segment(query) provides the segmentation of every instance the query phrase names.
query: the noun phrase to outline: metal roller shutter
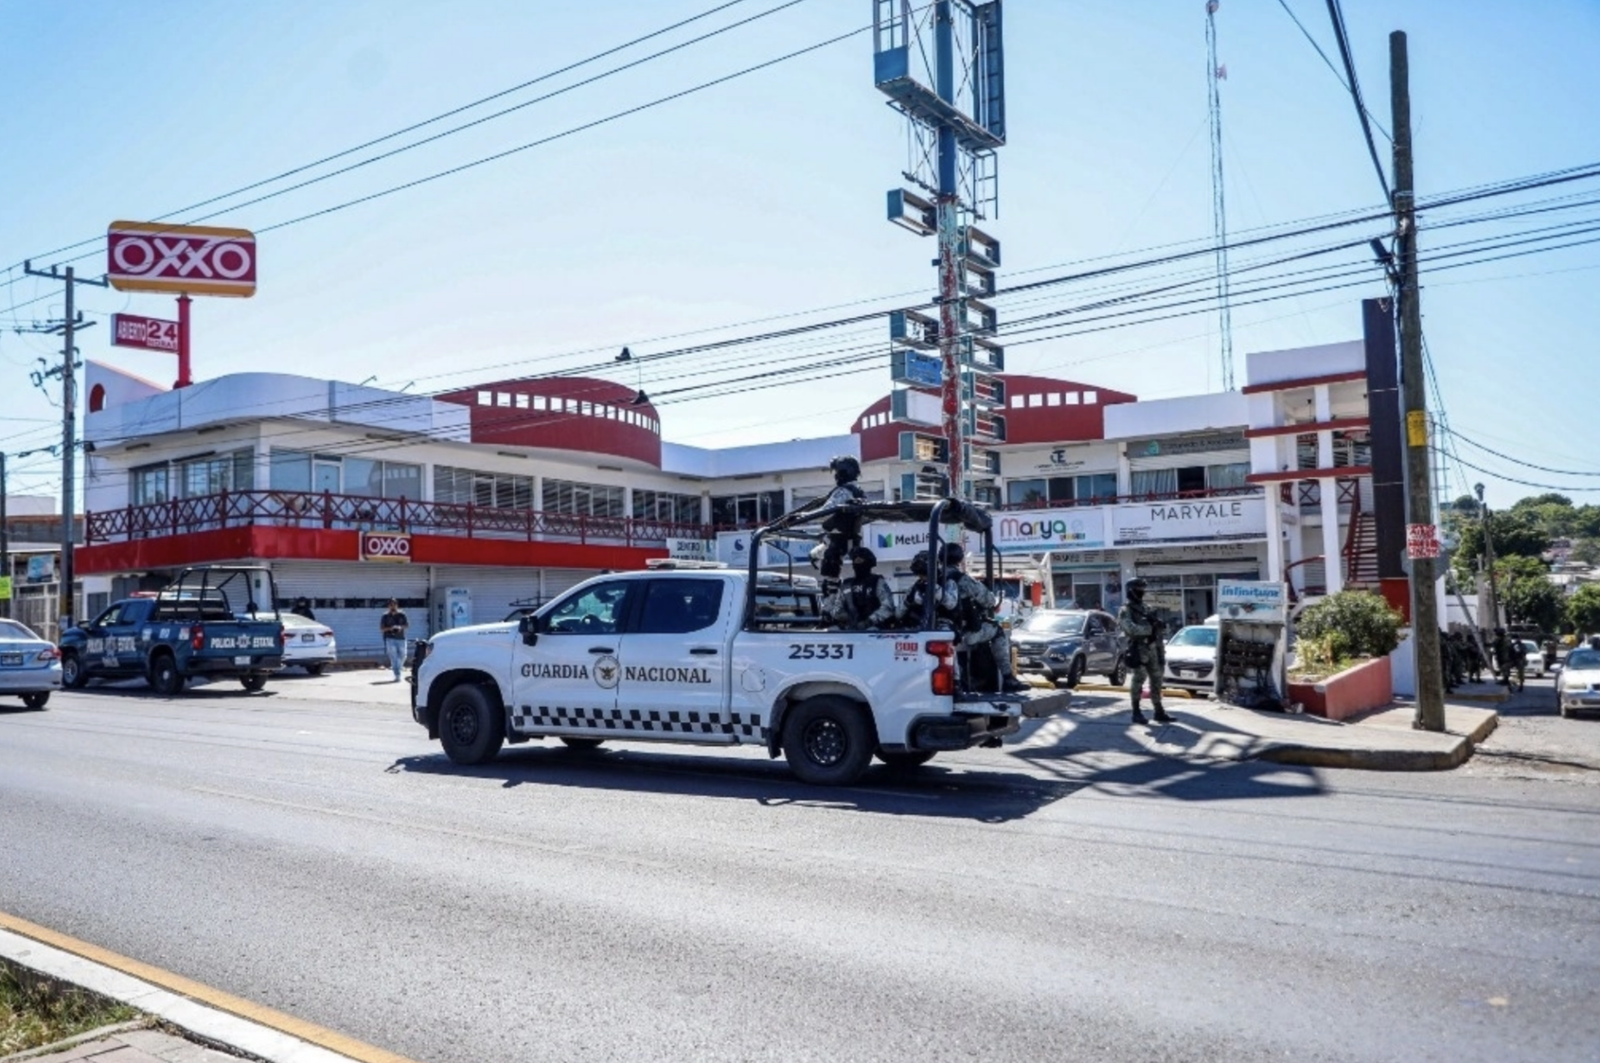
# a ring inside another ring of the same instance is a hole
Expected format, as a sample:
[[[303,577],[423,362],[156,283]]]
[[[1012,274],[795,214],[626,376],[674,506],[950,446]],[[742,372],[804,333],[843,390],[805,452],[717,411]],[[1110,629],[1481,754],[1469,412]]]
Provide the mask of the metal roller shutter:
[[[317,620],[334,630],[341,658],[382,658],[383,650],[378,621],[389,598],[397,599],[411,622],[411,637],[425,637],[428,632],[427,567],[407,564],[278,562],[272,566],[281,606],[286,607],[298,596],[310,597]]]
[[[541,602],[545,600],[540,591],[540,570],[493,568],[473,566],[435,566],[434,584],[436,596],[443,595],[447,589],[461,587],[470,591],[472,599],[471,622],[477,624],[503,621],[512,608],[512,603],[526,601]]]

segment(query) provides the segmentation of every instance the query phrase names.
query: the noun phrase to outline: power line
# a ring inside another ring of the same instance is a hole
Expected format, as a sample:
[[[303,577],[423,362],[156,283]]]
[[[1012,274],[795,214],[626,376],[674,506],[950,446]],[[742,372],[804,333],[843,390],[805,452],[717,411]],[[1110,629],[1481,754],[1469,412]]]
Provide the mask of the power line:
[[[375,138],[235,189],[157,216],[151,221],[163,221],[268,185],[410,133],[522,90],[544,82],[721,12],[747,0],[729,0],[720,5],[541,75]],[[29,257],[41,260],[66,251],[75,250],[103,240],[105,235],[100,235]],[[736,23],[725,30],[744,23]]]
[[[1457,432],[1447,429],[1452,437],[1493,456],[1523,467],[1550,474],[1570,476],[1600,477],[1600,470],[1572,470],[1547,467],[1513,457],[1509,455],[1493,449]]]
[[[1522,486],[1565,493],[1570,492],[1587,492],[1600,491],[1600,486],[1557,485],[1530,481],[1512,477],[1477,466],[1458,457],[1458,462],[1467,468],[1484,475],[1490,476],[1500,480]]]
[[[1346,92],[1350,92],[1350,86],[1345,77],[1328,56],[1322,47],[1295,13],[1286,0],[1278,0],[1281,7],[1333,74],[1339,84]],[[1368,111],[1368,118],[1386,139],[1391,139],[1386,129]]]
[[[1333,24],[1334,34],[1348,80],[1349,93],[1354,103],[1367,147],[1386,200],[1392,202],[1393,196],[1377,151],[1355,69],[1346,33],[1339,0],[1327,0],[1327,7]]]

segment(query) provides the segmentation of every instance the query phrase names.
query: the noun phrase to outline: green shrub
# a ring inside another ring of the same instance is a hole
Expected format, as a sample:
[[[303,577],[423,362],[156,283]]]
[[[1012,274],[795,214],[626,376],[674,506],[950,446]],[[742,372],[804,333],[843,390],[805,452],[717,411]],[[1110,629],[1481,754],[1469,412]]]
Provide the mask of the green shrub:
[[[1365,591],[1341,591],[1309,606],[1300,614],[1297,629],[1302,644],[1311,643],[1320,655],[1334,659],[1386,656],[1398,646],[1402,617],[1380,595]]]

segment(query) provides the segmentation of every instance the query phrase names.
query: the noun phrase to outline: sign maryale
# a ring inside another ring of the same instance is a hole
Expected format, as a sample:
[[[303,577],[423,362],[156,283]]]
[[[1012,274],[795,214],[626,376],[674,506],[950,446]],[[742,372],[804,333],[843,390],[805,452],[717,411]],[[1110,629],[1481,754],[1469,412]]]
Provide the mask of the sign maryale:
[[[254,233],[243,229],[122,221],[114,221],[108,229],[106,274],[111,287],[124,292],[163,292],[192,295],[253,296],[257,285],[257,253]]]
[[[1167,501],[1114,506],[1110,509],[1111,539],[1115,546],[1133,546],[1194,541],[1207,542],[1266,538],[1266,504],[1264,495],[1244,497],[1226,497],[1186,501]]]

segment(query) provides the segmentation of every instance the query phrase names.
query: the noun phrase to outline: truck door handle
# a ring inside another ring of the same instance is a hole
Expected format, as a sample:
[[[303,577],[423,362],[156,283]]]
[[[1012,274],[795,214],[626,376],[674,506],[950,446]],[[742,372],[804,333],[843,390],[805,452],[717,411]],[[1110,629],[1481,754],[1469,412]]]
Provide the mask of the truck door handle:
[[[615,652],[614,647],[596,646],[594,647],[590,647],[588,651],[592,654],[611,654]]]
[[[689,650],[691,655],[716,655],[718,651],[714,648],[706,647],[696,647]]]

